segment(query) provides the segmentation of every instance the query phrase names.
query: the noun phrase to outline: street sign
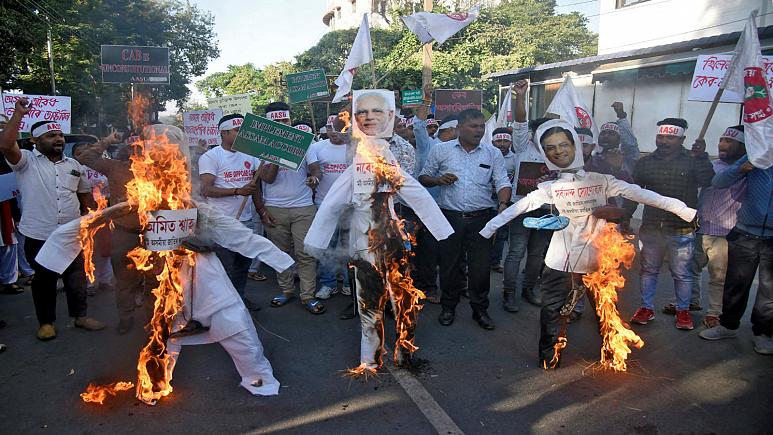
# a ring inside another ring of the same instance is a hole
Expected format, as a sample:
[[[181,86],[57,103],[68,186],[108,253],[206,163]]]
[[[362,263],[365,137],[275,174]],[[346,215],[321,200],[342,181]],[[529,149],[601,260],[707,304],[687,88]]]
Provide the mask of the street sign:
[[[111,45],[101,45],[101,67],[103,83],[127,83],[161,85],[170,83],[169,49],[164,47]]]
[[[423,91],[420,89],[415,89],[413,90],[402,90],[401,93],[402,107],[417,107],[422,105],[423,101]]]
[[[308,71],[286,75],[286,79],[288,88],[288,94],[290,103],[296,103],[323,97],[329,95],[327,80],[323,69],[316,69]]]
[[[238,135],[233,145],[233,149],[258,158],[269,163],[273,163],[291,170],[297,171],[306,154],[313,139],[313,134],[307,133],[290,126],[248,113],[245,118]]]

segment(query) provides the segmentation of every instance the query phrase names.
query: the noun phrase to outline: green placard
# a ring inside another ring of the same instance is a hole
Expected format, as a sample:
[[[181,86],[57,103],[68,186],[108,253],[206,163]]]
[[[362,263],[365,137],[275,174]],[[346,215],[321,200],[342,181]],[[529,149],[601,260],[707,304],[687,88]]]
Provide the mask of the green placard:
[[[401,91],[402,107],[407,107],[418,106],[422,105],[423,101],[423,93],[421,89],[417,89],[413,90],[405,90]]]
[[[323,69],[317,69],[308,71],[286,75],[290,103],[296,103],[323,97],[329,95],[327,80]]]
[[[304,158],[313,139],[313,135],[283,124],[247,113],[232,148],[236,150],[258,158],[269,163],[273,163],[291,170],[297,170]]]

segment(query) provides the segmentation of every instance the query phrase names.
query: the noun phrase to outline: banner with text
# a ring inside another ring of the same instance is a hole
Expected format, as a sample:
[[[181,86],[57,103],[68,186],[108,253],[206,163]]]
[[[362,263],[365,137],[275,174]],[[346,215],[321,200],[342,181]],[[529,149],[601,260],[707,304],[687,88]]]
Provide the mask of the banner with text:
[[[296,103],[327,96],[329,95],[328,87],[328,83],[323,69],[317,69],[308,71],[286,75],[286,79],[288,88],[288,95],[290,103]]]
[[[103,83],[128,83],[160,85],[159,84],[170,84],[169,59],[169,48],[165,47],[137,46],[111,45],[101,45],[101,67]]]
[[[732,59],[732,54],[714,54],[710,55],[700,55],[697,60],[688,97],[688,101],[697,101],[712,102],[727,71]],[[769,87],[773,86],[773,57],[769,56],[763,56],[764,67],[767,82]],[[720,100],[721,102],[732,103],[743,103],[743,96],[729,90],[725,90]]]
[[[222,109],[210,109],[208,110],[200,110],[183,112],[183,120],[184,130],[188,138],[188,146],[193,147],[198,146],[200,139],[204,141],[207,147],[221,145],[221,139],[218,127],[218,122],[223,115]]]
[[[420,107],[423,103],[423,91],[420,89],[415,89],[411,90],[401,90],[401,106],[406,108],[415,107]]]
[[[161,251],[172,250],[178,248],[184,239],[193,233],[197,222],[197,209],[168,210],[160,210],[148,212],[148,220],[144,236],[145,244],[145,248],[150,251]]]
[[[223,116],[236,113],[244,115],[252,111],[249,94],[237,94],[235,95],[229,95],[221,97],[217,97],[208,99],[208,105],[209,109],[214,109],[218,108],[222,110]]]
[[[232,149],[251,155],[269,163],[273,163],[291,170],[298,170],[304,158],[313,139],[313,134],[304,132],[295,128],[248,113],[240,129]]]
[[[435,91],[435,119],[442,120],[451,115],[457,114],[466,109],[473,109],[482,110],[482,90],[457,90],[439,89]]]
[[[20,131],[29,133],[32,125],[40,121],[56,121],[61,125],[65,134],[71,133],[71,97],[65,96],[52,96],[20,94],[12,94],[3,92],[2,96],[3,108],[3,113],[10,118],[15,111],[15,104],[17,100],[23,97],[28,97],[31,106],[31,110],[22,120]]]

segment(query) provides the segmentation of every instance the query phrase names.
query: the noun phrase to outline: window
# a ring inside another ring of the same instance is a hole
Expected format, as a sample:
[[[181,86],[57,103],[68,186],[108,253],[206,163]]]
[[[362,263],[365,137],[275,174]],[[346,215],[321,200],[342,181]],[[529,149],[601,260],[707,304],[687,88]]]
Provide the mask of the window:
[[[625,7],[630,6],[648,1],[650,0],[616,0],[616,8],[619,9]]]

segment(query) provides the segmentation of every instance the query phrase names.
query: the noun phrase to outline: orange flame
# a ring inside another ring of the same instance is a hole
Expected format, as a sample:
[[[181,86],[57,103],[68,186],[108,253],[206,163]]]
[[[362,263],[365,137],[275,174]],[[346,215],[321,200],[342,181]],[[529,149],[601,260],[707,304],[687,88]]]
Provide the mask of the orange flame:
[[[181,248],[173,251],[150,251],[138,246],[127,254],[139,271],[157,270],[158,285],[153,291],[155,298],[153,315],[149,325],[150,335],[138,358],[138,379],[135,393],[139,400],[152,405],[172,392],[172,359],[165,347],[175,318],[183,305],[183,290],[180,271],[186,261],[193,266],[194,253]],[[140,151],[131,157],[131,171],[134,178],[127,183],[127,200],[137,211],[142,228],[146,227],[148,220],[148,212],[162,209],[171,210],[184,209],[190,202],[191,185],[185,159],[176,144],[169,142],[164,135],[154,136],[138,144]]]
[[[95,234],[106,225],[102,223],[93,227],[90,226],[101,216],[101,212],[107,205],[107,199],[101,193],[100,186],[94,186],[93,192],[93,196],[97,206],[96,210],[88,209],[89,214],[81,219],[79,234],[79,242],[83,253],[85,270],[89,283],[95,283],[95,266],[93,262],[94,240]]]
[[[137,91],[129,102],[128,107],[128,115],[132,125],[136,131],[141,131],[146,124],[145,115],[146,117],[147,109],[150,104],[150,99],[141,92]]]
[[[108,395],[115,396],[120,391],[128,390],[134,387],[134,384],[130,382],[117,382],[111,384],[99,386],[92,384],[88,385],[86,392],[80,394],[80,396],[84,402],[91,402],[103,404]]]
[[[584,276],[583,281],[593,294],[596,305],[596,310],[600,324],[600,333],[603,339],[600,360],[602,367],[618,372],[627,370],[626,359],[632,351],[629,345],[639,348],[644,347],[644,341],[621,320],[616,304],[618,299],[618,290],[624,288],[625,280],[621,272],[621,265],[627,269],[631,267],[635,254],[634,248],[627,237],[623,236],[617,229],[615,224],[608,223],[603,232],[596,237],[593,243],[598,251],[598,270]]]

